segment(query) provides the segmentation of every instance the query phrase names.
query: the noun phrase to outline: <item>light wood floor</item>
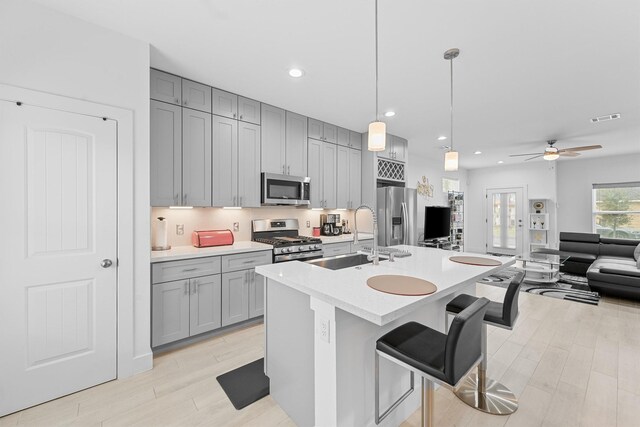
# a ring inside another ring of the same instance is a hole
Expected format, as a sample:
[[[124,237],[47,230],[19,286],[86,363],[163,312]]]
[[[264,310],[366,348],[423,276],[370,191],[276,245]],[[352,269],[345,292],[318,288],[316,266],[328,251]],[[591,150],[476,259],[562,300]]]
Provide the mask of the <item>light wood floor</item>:
[[[520,408],[511,416],[489,416],[468,407],[447,390],[439,389],[436,394],[436,426],[640,426],[640,304],[605,297],[597,307],[540,296],[520,293],[520,317],[513,332],[489,327],[489,376],[500,380],[519,396]],[[137,426],[196,426],[293,426],[292,422],[269,396],[240,411],[234,409],[217,383],[216,376],[263,356],[263,326],[259,325],[193,345],[155,358],[153,370],[128,379],[104,384],[0,419],[0,427],[18,425],[45,426],[111,426],[116,425]],[[502,299],[504,291],[497,287],[478,285],[478,294],[497,300]],[[420,417],[417,411],[405,422],[405,426],[419,425]]]

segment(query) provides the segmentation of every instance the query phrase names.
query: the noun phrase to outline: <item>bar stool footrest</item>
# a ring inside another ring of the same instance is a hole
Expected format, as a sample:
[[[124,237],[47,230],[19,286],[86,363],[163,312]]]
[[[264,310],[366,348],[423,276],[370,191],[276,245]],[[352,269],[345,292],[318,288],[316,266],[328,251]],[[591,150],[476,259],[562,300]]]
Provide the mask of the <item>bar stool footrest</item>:
[[[518,407],[518,401],[515,395],[504,385],[490,378],[486,378],[486,385],[484,393],[480,392],[477,373],[473,373],[467,377],[459,387],[454,390],[455,395],[461,400],[468,405],[483,412],[495,415],[508,415],[514,413]]]

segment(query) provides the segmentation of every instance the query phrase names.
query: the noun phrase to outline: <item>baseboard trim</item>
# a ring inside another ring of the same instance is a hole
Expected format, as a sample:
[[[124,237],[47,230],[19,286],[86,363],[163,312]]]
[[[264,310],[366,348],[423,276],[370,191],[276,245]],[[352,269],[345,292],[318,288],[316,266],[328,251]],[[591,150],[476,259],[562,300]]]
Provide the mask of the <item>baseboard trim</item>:
[[[134,375],[153,369],[153,355],[152,351],[147,353],[134,357],[133,362],[133,370],[132,374]]]

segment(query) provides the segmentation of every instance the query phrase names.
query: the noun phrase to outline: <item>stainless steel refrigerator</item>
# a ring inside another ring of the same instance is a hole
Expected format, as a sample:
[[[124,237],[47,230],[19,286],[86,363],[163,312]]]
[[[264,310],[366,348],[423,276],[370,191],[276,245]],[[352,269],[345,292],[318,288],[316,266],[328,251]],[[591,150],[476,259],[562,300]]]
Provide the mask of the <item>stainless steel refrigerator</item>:
[[[416,189],[400,187],[384,187],[377,189],[378,244],[382,246],[390,246],[403,244],[410,245],[417,245],[417,193]]]

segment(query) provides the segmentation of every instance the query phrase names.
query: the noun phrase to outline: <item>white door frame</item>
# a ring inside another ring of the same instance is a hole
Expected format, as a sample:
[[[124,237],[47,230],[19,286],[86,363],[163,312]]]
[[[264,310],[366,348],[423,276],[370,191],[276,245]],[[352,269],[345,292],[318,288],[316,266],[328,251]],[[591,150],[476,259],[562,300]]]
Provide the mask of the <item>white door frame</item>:
[[[73,113],[107,118],[117,121],[117,216],[118,220],[117,229],[117,378],[124,378],[142,370],[134,357],[134,214],[134,183],[133,146],[134,137],[133,120],[133,111],[87,101],[75,99],[8,85],[0,84],[0,99],[15,102]],[[152,362],[150,348],[147,362],[150,369]]]
[[[522,189],[522,211],[521,216],[523,220],[522,224],[526,224],[525,220],[526,214],[526,203],[528,200],[528,189],[527,185],[520,185],[516,184],[508,187],[490,187],[484,188],[485,197],[484,204],[485,229],[484,233],[485,249],[485,253],[488,249],[488,243],[490,238],[487,225],[488,221],[488,209],[489,203],[487,195],[491,191],[502,191],[507,192],[512,189]],[[523,252],[528,246],[528,233],[525,233],[523,228],[521,242]]]

